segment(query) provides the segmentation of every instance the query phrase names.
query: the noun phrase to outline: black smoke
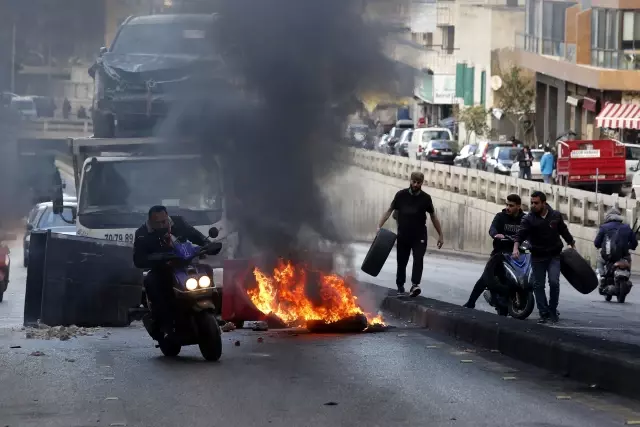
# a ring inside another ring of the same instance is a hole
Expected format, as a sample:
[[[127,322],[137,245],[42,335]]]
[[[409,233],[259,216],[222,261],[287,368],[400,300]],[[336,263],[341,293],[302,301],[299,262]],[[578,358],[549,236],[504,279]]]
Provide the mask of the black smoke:
[[[218,14],[214,45],[224,64],[225,84],[196,88],[196,92],[208,91],[207,107],[202,106],[195,130],[204,150],[220,154],[224,166],[228,214],[238,228],[245,244],[249,239],[254,250],[285,256],[313,246],[308,236],[301,237],[300,231],[309,230],[320,240],[344,244],[349,236],[335,224],[335,217],[323,195],[322,184],[328,177],[340,173],[345,168],[343,134],[348,116],[363,107],[357,95],[369,92],[391,92],[395,68],[383,53],[384,29],[381,25],[368,23],[363,18],[365,1],[359,0],[223,0],[210,3]],[[174,124],[187,109],[177,109],[167,123]],[[221,73],[217,67],[212,73]]]

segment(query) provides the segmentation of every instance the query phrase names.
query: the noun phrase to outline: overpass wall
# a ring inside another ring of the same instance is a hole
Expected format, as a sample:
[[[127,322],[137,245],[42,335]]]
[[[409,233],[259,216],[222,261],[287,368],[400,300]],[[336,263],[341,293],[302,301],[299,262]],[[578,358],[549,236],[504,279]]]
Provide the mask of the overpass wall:
[[[372,241],[379,218],[388,207],[396,191],[408,186],[409,174],[416,169],[425,173],[425,189],[432,197],[445,232],[445,248],[479,254],[489,254],[491,250],[491,240],[488,235],[488,229],[495,213],[504,208],[505,197],[511,193],[518,193],[523,199],[523,209],[528,210],[529,195],[536,190],[544,191],[550,205],[564,214],[569,223],[569,227],[577,242],[577,249],[595,266],[596,252],[593,243],[597,230],[608,207],[617,206],[631,225],[638,213],[638,201],[627,198],[605,195],[513,178],[475,170],[424,162],[362,150],[350,150],[351,165],[346,173],[327,186],[327,191],[335,212],[343,221],[344,230],[357,240]],[[436,233],[429,224],[430,247],[435,247]],[[640,258],[634,255],[634,271],[640,272]],[[395,229],[395,220],[389,219],[387,227]]]

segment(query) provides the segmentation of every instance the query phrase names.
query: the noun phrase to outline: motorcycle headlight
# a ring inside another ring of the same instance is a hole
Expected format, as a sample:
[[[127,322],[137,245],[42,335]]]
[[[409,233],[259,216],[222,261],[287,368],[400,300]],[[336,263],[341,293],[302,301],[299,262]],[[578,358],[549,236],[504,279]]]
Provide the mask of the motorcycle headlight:
[[[206,275],[199,278],[198,283],[201,288],[206,288],[210,286],[211,286],[211,279],[207,276]]]
[[[186,281],[185,285],[187,289],[187,290],[192,291],[198,288],[198,281],[194,278],[190,278]]]

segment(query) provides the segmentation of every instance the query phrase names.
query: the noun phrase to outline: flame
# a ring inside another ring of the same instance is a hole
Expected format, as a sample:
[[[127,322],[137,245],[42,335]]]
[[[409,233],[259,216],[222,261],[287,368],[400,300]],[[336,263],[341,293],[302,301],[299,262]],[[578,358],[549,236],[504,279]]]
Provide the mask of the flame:
[[[357,303],[357,299],[343,278],[337,275],[319,273],[319,280],[321,305],[314,304],[306,295],[307,273],[304,268],[297,268],[290,262],[280,260],[272,275],[267,275],[257,268],[254,269],[254,276],[258,286],[246,292],[255,306],[264,314],[276,316],[286,324],[292,326],[304,326],[309,320],[320,320],[331,323],[356,315],[366,315],[369,325],[385,325],[381,315],[373,316],[363,312]]]

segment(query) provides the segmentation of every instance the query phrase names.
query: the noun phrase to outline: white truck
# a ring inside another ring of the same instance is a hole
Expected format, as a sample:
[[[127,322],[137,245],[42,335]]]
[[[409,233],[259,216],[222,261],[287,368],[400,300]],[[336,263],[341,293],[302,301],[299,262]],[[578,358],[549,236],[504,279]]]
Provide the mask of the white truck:
[[[135,230],[146,222],[149,208],[154,205],[166,205],[170,215],[178,215],[205,235],[213,225],[221,231],[216,241],[222,241],[224,249],[219,256],[209,258],[216,267],[224,259],[235,258],[239,244],[238,234],[232,227],[226,216],[222,168],[218,156],[203,157],[187,143],[156,138],[76,138],[68,140],[72,155],[78,207],[76,221],[77,235],[133,244]]]

